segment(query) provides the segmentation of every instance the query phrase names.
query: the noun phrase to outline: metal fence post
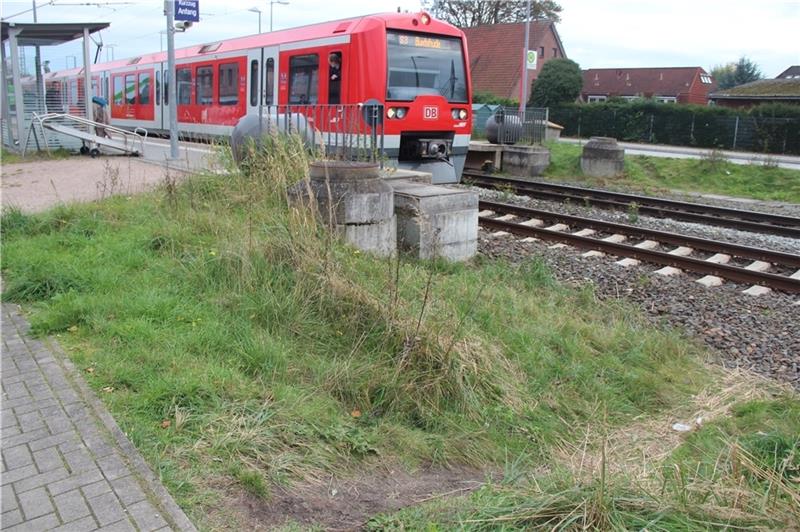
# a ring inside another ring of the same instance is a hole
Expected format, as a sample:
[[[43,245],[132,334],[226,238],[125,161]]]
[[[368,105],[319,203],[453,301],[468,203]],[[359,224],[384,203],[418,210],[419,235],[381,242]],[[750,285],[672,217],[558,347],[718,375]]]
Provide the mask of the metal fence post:
[[[650,126],[648,138],[648,142],[653,143],[653,132],[654,116],[651,112],[650,119]]]
[[[736,118],[734,134],[732,149],[736,150],[737,141],[739,124],[739,115],[737,115]]]

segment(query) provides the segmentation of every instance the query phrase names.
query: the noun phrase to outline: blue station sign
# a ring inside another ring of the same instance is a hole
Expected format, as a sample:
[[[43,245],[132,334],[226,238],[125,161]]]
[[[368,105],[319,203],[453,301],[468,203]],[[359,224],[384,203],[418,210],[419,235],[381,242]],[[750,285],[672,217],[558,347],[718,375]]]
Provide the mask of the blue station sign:
[[[199,0],[175,0],[174,5],[174,20],[176,21],[199,22]]]

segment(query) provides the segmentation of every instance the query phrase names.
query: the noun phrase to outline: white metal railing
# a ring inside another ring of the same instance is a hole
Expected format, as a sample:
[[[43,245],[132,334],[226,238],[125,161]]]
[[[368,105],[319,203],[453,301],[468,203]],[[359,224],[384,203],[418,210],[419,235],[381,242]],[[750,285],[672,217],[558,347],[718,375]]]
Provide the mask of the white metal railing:
[[[33,112],[32,117],[31,130],[33,130],[34,124],[38,124],[44,140],[45,148],[50,151],[46,130],[51,123],[73,129],[74,133],[70,132],[58,131],[58,133],[71,135],[91,144],[103,145],[131,153],[137,153],[136,145],[138,142],[139,148],[138,153],[143,155],[148,132],[145,128],[137,127],[132,131],[102,123],[96,122],[79,116],[63,113],[50,113],[40,114]],[[100,137],[94,133],[94,128],[102,128],[107,131],[120,135],[122,139]],[[30,131],[23,149],[23,156],[27,149],[30,136]],[[85,127],[86,132],[74,126]]]

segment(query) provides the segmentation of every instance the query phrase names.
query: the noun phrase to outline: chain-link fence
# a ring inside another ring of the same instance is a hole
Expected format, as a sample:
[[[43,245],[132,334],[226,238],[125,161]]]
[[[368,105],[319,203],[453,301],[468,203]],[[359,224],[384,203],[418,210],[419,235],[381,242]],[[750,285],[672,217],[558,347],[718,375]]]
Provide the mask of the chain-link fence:
[[[545,140],[548,117],[548,109],[528,107],[522,112],[519,108],[494,105],[475,105],[473,109],[473,126],[472,137],[482,139],[487,139],[491,142],[510,144],[542,144]]]
[[[649,112],[643,109],[632,107],[588,105],[584,106],[558,107],[550,109],[550,119],[564,127],[562,135],[575,137],[608,136],[622,141],[747,151],[780,154],[800,154],[800,119],[746,115],[736,115],[708,112]]]

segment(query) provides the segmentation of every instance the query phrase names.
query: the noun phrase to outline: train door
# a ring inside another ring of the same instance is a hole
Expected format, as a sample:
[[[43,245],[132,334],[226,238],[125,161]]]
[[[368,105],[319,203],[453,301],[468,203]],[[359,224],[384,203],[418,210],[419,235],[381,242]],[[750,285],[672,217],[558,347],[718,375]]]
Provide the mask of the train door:
[[[278,75],[278,47],[271,47],[251,51],[248,57],[248,97],[247,114],[259,115],[259,111],[265,115],[271,112],[276,113],[275,107],[278,103],[277,99]]]

